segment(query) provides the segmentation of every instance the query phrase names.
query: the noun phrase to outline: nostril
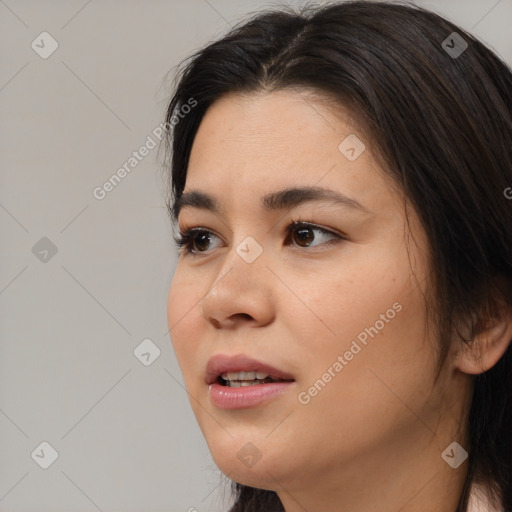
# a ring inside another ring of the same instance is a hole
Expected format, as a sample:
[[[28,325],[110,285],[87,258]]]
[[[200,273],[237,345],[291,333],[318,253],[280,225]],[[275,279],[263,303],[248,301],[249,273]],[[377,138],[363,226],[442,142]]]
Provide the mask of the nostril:
[[[236,313],[232,315],[231,315],[227,321],[226,320],[225,325],[229,323],[229,321],[246,320],[253,320],[253,318],[250,314],[244,313]],[[211,317],[207,320],[209,320],[214,327],[214,328],[219,329],[223,326],[223,322],[219,321],[217,318]]]

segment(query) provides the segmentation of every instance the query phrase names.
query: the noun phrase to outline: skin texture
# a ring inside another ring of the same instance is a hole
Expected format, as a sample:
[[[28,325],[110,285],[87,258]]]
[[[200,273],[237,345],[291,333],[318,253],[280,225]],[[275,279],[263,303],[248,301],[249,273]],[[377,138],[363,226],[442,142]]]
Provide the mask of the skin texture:
[[[194,412],[217,466],[230,478],[246,485],[277,491],[287,512],[426,511],[455,512],[467,470],[467,460],[454,470],[440,455],[454,441],[467,446],[466,433],[459,428],[467,413],[472,383],[471,373],[479,373],[474,357],[454,344],[439,379],[435,381],[437,338],[427,328],[423,295],[429,282],[428,244],[415,212],[409,207],[407,225],[402,197],[375,161],[369,141],[341,110],[304,92],[287,90],[269,93],[226,95],[208,109],[193,144],[185,190],[197,189],[215,196],[222,206],[220,214],[188,206],[179,215],[180,231],[199,226],[214,232],[209,243],[199,245],[199,255],[181,254],[169,292],[168,315],[171,337]],[[205,380],[206,363],[213,355],[242,353],[292,374],[295,380],[286,393],[255,408],[221,411],[210,401]],[[287,187],[304,186],[326,187],[359,201],[367,212],[326,202],[305,203],[284,211],[265,211],[259,204],[261,196]],[[298,400],[351,346],[361,332],[371,327],[397,302],[402,309],[379,330],[343,368],[305,405]],[[311,247],[299,245],[300,237],[287,235],[286,228],[293,220],[302,220],[345,235],[346,241],[317,230],[310,231]],[[337,148],[348,134],[356,134],[367,148],[352,162]],[[248,235],[254,238],[264,251],[253,263],[246,263],[235,250]],[[242,463],[236,453],[250,441],[262,456],[251,468]],[[485,364],[491,367],[507,346],[493,344]],[[511,331],[495,328],[505,338]]]

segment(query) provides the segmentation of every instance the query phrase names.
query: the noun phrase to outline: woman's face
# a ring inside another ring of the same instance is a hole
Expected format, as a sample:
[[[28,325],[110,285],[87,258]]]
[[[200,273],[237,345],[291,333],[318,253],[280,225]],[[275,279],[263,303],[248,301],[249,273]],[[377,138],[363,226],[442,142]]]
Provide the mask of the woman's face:
[[[181,254],[169,292],[168,317],[171,336],[194,412],[217,466],[230,478],[244,484],[298,495],[307,487],[321,489],[349,482],[357,489],[371,475],[394,468],[442,464],[441,452],[454,439],[448,427],[443,437],[442,404],[449,403],[448,376],[435,383],[436,341],[425,328],[424,294],[427,284],[427,239],[412,208],[406,221],[403,201],[372,156],[369,141],[338,112],[304,93],[289,90],[264,94],[224,96],[207,111],[193,144],[184,193],[195,191],[210,196],[211,202],[191,195],[179,212],[179,229],[202,228],[189,247],[193,252]],[[265,375],[286,378],[286,382],[261,383]],[[236,381],[226,387],[219,374]],[[282,195],[288,188],[303,190]],[[260,376],[260,383],[248,380]],[[314,194],[309,188],[324,190]]]

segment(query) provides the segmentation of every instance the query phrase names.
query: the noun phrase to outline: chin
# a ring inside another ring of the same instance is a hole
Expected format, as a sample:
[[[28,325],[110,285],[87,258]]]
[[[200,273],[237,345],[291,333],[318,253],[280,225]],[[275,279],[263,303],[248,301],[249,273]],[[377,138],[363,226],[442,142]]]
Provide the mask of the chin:
[[[280,474],[276,474],[262,459],[252,467],[248,467],[243,465],[237,461],[223,459],[219,460],[214,457],[216,464],[222,473],[232,480],[240,484],[261,489],[276,491],[277,489],[276,481],[281,481]]]
[[[283,450],[283,445],[273,445],[266,440],[264,435],[259,436],[260,442],[256,436],[237,436],[231,437],[222,435],[222,440],[218,439],[207,441],[213,459],[218,468],[231,479],[241,484],[262,489],[276,490],[276,482],[286,482],[297,468],[292,466],[292,462]]]

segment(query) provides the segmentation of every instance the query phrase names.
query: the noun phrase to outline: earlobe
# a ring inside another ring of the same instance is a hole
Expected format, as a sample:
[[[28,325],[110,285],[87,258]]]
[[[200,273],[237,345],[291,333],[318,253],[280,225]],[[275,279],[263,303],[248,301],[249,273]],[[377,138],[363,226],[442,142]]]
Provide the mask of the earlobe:
[[[464,373],[476,375],[483,373],[493,367],[502,357],[511,343],[512,339],[512,310],[505,310],[502,315],[491,319],[483,325],[480,323],[475,329],[475,335],[471,341],[461,344],[455,360],[455,367],[459,370]]]

